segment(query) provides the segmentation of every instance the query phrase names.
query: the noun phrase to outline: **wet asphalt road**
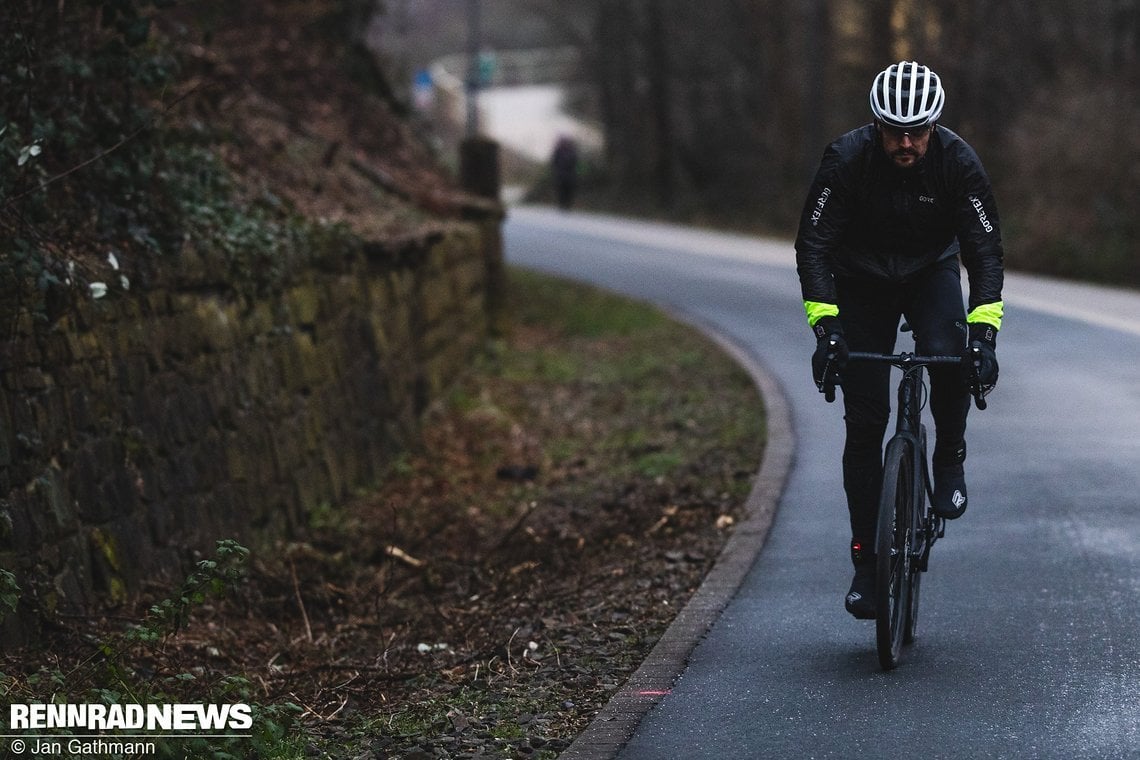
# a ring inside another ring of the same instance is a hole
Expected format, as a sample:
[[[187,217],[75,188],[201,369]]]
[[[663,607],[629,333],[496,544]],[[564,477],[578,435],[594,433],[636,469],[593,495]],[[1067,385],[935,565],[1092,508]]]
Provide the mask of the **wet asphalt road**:
[[[874,650],[874,624],[853,620],[841,608],[850,575],[846,516],[839,470],[842,435],[841,406],[825,404],[810,381],[811,336],[805,325],[790,242],[714,234],[586,215],[512,208],[505,229],[508,262],[591,282],[661,304],[716,327],[766,367],[789,399],[796,442],[794,461],[768,541],[736,595],[695,650],[670,692],[646,716],[620,754],[621,758],[1102,758],[1140,758],[1140,294],[1072,285],[1012,274],[1006,278],[1006,320],[997,344],[1002,376],[985,412],[972,411],[968,430],[971,507],[936,547],[924,582],[919,637],[895,672],[881,672]]]

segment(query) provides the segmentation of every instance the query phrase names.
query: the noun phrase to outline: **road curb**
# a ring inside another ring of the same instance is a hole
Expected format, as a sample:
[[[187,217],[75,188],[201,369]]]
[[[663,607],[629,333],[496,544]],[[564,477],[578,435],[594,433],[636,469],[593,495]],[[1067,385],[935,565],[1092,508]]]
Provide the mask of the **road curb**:
[[[766,541],[791,466],[795,444],[789,406],[779,383],[750,353],[716,327],[689,314],[674,312],[670,315],[695,328],[713,340],[749,374],[762,396],[767,415],[767,442],[753,486],[745,503],[745,519],[737,525],[709,573],[640,666],[586,728],[560,756],[561,760],[608,760],[614,757],[629,740],[645,715],[666,695],[685,668],[692,652],[736,592]]]

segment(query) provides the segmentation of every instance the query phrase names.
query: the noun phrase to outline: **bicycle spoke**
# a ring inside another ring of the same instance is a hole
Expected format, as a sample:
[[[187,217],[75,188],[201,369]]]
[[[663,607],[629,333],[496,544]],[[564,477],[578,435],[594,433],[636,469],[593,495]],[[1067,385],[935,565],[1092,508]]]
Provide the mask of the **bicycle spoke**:
[[[913,455],[909,446],[904,439],[892,439],[885,456],[883,486],[880,503],[878,541],[879,561],[877,571],[877,644],[880,662],[885,669],[892,669],[898,665],[906,624],[911,556],[910,539],[913,501],[912,480]]]

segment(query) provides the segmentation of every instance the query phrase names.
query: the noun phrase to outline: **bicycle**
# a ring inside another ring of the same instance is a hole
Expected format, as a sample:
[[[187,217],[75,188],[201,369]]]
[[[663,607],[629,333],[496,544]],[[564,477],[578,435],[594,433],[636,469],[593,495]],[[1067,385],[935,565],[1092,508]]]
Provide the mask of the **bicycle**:
[[[850,352],[847,360],[887,363],[903,371],[898,390],[898,410],[895,432],[885,446],[882,489],[880,495],[876,544],[876,642],[879,661],[884,670],[892,670],[900,663],[903,644],[912,644],[917,634],[921,576],[928,569],[930,553],[935,542],[945,536],[945,520],[934,513],[930,505],[933,494],[928,462],[926,429],[920,417],[926,401],[925,370],[932,365],[962,365],[962,356],[924,356],[909,352],[894,354]],[[991,390],[978,381],[979,359],[974,359],[969,387],[979,410],[986,409],[985,395]],[[830,401],[834,399],[834,384],[825,382],[820,389]]]

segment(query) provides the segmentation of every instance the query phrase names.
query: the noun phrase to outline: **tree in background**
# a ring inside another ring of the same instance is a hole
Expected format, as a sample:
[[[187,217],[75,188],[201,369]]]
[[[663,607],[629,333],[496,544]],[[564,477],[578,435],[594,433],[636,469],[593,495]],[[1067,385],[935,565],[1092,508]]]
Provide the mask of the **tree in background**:
[[[1014,266],[1138,283],[1140,133],[1131,127],[1140,113],[1140,4],[1133,0],[777,0],[483,0],[484,44],[490,48],[577,45],[583,56],[582,82],[570,84],[571,102],[602,124],[607,146],[599,201],[623,210],[738,226],[791,230],[806,183],[828,139],[869,119],[866,91],[875,73],[900,58],[919,59],[942,74],[949,97],[943,123],[961,133],[984,154],[994,179]],[[116,0],[58,3],[12,0],[0,6],[5,37],[0,46],[0,195],[8,199],[0,223],[25,259],[35,250],[59,263],[63,248],[88,242],[155,250],[177,242],[181,206],[155,180],[179,175],[173,163],[196,164],[194,142],[162,146],[146,125],[180,96],[179,61],[148,44],[151,20],[169,0]],[[385,30],[424,27],[408,47],[432,55],[464,49],[462,4],[451,0],[297,0],[264,7],[337,30],[345,69],[398,110],[402,100],[370,50]],[[222,19],[240,17],[249,4],[183,0],[178,12]],[[113,146],[111,154],[44,192],[28,190]],[[253,60],[255,66],[293,65],[304,78],[305,62]],[[50,266],[26,271],[49,280],[60,275]],[[63,205],[85,212],[68,219],[56,213]],[[49,197],[56,212],[43,211]]]
[[[1140,113],[1140,4],[1127,0],[1017,0],[996,4],[973,0],[676,0],[592,0],[596,31],[585,47],[607,141],[608,174],[613,196],[638,210],[684,218],[788,229],[811,168],[829,138],[869,120],[866,91],[876,71],[904,57],[920,60],[941,73],[949,93],[944,123],[967,137],[988,159],[1010,238],[1009,255],[1013,266],[1140,284],[1140,224],[1132,210],[1140,206],[1140,135],[1132,127]],[[534,9],[545,0],[517,0]]]
[[[777,1],[739,2],[716,0],[696,4],[674,0],[608,0],[597,5],[597,31],[587,57],[599,96],[599,111],[607,139],[610,176],[616,197],[639,197],[660,211],[725,219],[744,210],[763,216],[782,204],[779,187],[805,170],[802,133],[809,120],[802,94],[810,70],[803,56],[789,53],[806,47],[806,38],[796,32],[802,12]],[[784,203],[783,214],[789,216],[791,206]]]

